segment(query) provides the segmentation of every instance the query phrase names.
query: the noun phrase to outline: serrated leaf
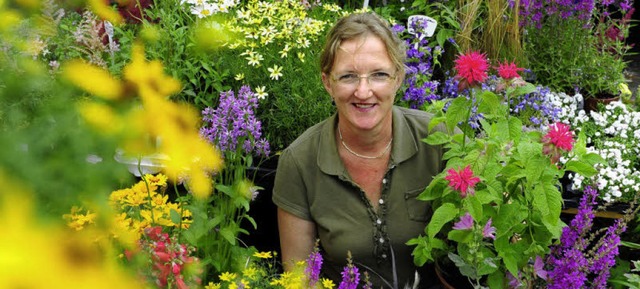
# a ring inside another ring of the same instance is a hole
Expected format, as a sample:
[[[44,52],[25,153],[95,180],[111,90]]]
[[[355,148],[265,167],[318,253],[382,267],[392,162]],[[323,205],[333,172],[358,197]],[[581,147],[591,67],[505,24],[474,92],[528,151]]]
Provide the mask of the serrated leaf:
[[[445,132],[436,131],[428,136],[424,141],[428,144],[433,145],[439,145],[447,143],[449,143],[452,141],[452,137],[448,134],[444,133]]]
[[[579,174],[588,178],[593,176],[597,174],[598,170],[596,169],[591,165],[587,163],[578,161],[571,160],[566,163],[565,168],[566,170],[574,172]]]
[[[449,203],[445,203],[434,211],[433,215],[427,227],[427,234],[430,238],[434,238],[437,233],[441,230],[444,225],[452,220],[457,217],[459,210],[453,204]]]

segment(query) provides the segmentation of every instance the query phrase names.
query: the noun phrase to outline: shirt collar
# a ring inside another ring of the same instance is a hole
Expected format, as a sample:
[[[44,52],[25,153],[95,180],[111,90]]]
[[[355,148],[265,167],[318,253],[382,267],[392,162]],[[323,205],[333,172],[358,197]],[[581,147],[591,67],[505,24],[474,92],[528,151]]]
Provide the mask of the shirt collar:
[[[321,139],[319,145],[317,159],[317,163],[319,167],[324,173],[332,175],[347,175],[346,170],[342,161],[339,156],[336,139],[335,132],[338,120],[337,113],[336,113],[328,119],[321,132]],[[408,159],[417,153],[418,147],[414,134],[399,107],[393,106],[392,111],[393,143],[392,145],[390,165],[398,164]]]

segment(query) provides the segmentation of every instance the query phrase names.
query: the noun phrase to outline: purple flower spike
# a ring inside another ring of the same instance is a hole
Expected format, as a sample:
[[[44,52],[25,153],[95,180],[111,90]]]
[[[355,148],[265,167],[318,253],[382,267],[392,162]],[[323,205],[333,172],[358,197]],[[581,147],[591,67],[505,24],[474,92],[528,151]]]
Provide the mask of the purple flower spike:
[[[467,212],[464,216],[461,217],[459,222],[455,223],[453,227],[454,230],[468,230],[472,229],[474,224],[474,220],[472,216]]]
[[[318,282],[323,261],[322,255],[317,251],[313,251],[309,256],[307,260],[307,265],[305,269],[305,273],[309,279],[309,286],[312,287]]]
[[[357,289],[358,284],[360,280],[360,276],[359,269],[355,266],[353,264],[349,263],[346,267],[345,265],[343,272],[341,273],[342,277],[342,280],[338,288],[339,289]]]

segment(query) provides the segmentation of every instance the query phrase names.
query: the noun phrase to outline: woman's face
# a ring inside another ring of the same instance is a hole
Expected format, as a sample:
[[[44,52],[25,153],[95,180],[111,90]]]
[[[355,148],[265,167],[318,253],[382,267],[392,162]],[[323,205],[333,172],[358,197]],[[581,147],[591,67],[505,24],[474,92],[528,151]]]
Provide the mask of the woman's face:
[[[385,121],[391,121],[391,110],[397,89],[399,88],[403,78],[397,71],[390,58],[383,42],[377,36],[369,35],[367,36],[343,41],[335,56],[333,68],[330,74],[323,73],[322,78],[325,88],[335,101],[340,121],[357,130],[370,130],[381,127]]]

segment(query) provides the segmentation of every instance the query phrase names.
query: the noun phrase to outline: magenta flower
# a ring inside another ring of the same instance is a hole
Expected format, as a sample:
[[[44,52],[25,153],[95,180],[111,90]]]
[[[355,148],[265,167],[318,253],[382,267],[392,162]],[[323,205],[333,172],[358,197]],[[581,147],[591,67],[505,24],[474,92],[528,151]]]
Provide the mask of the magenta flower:
[[[573,133],[570,129],[569,125],[562,123],[555,123],[549,127],[549,131],[547,133],[543,138],[543,142],[546,144],[552,144],[556,147],[566,151],[572,150],[575,141],[573,138]]]
[[[360,280],[360,276],[359,269],[351,263],[351,259],[349,257],[347,266],[345,266],[343,272],[341,273],[342,277],[342,280],[338,288],[339,289],[357,289]]]
[[[453,227],[454,230],[468,230],[472,229],[474,224],[474,220],[472,216],[467,212],[465,215],[460,218],[460,221],[456,222]]]
[[[502,78],[508,80],[519,77],[521,76],[517,73],[522,70],[523,72],[524,68],[519,68],[514,62],[508,63],[510,62],[506,61],[503,63],[499,63],[499,66],[497,67],[498,75]]]
[[[465,83],[470,86],[484,82],[487,77],[487,71],[489,67],[488,61],[485,54],[480,53],[476,51],[473,51],[466,54],[459,55],[455,62],[455,69],[457,72],[456,78],[460,79],[461,83]]]
[[[496,228],[492,226],[492,219],[490,218],[483,228],[482,234],[484,238],[490,238],[495,240],[496,237],[495,236]]]
[[[307,260],[307,265],[305,269],[305,273],[309,279],[309,286],[314,287],[317,282],[318,282],[323,261],[322,255],[315,249],[309,256]]]
[[[451,188],[460,192],[462,198],[466,197],[468,193],[472,195],[474,194],[474,186],[481,180],[477,177],[474,177],[470,166],[466,166],[464,169],[457,171],[453,169],[448,169],[446,178],[444,179],[449,181],[449,185]]]

